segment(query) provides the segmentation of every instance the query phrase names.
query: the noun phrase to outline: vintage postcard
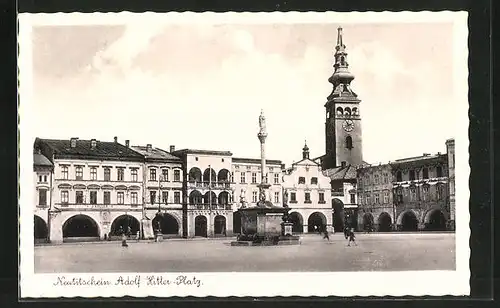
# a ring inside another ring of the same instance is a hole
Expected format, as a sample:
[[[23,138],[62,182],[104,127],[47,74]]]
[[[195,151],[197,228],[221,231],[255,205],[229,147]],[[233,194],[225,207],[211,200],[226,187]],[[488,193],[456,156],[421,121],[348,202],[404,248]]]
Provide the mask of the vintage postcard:
[[[275,13],[169,13],[21,14],[19,18],[20,214],[20,281],[22,298],[56,297],[285,296],[344,296],[469,295],[469,214],[467,12]]]

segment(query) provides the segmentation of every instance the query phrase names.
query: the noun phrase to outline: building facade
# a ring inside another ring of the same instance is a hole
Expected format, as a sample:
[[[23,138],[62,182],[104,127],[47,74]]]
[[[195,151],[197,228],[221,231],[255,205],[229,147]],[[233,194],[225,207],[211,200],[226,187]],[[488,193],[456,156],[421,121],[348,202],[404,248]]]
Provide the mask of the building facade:
[[[143,208],[143,218],[142,225],[145,238],[153,237],[154,233],[159,233],[166,237],[181,237],[183,233],[182,213],[183,207],[182,203],[183,187],[183,180],[184,176],[182,160],[168,152],[158,148],[154,148],[150,143],[145,146],[133,146],[132,149],[141,154],[144,158],[144,164],[142,178],[142,182],[144,195]],[[176,149],[171,147],[170,152],[172,152]]]
[[[446,142],[447,153],[448,163],[448,170],[449,192],[449,205],[450,209],[449,213],[450,213],[448,229],[455,231],[455,139],[448,139]]]
[[[227,151],[215,151],[188,149],[173,151],[172,154],[182,159],[185,176],[183,183],[183,220],[184,229],[183,236],[188,237],[200,236],[204,237],[225,236],[231,235],[233,229],[232,225],[233,201],[234,188],[232,184],[231,170],[232,164],[232,153]]]
[[[140,221],[142,217],[142,177],[143,159],[141,155],[125,146],[118,143],[117,138],[112,142],[102,142],[95,140],[80,140],[76,138],[65,140],[35,139],[35,150],[40,152],[54,165],[52,185],[53,189],[48,214],[49,236],[51,242],[61,242],[65,240],[93,240],[104,239],[118,234],[120,226],[131,227],[133,232],[139,231]]]
[[[262,176],[261,163],[261,159],[243,158],[232,158],[231,171],[234,197],[233,218],[233,232],[239,234],[241,231],[241,218],[237,209],[242,206],[241,202],[251,205],[255,205],[259,200],[259,190],[258,185],[260,184]],[[266,169],[265,180],[271,185],[268,191],[268,195],[266,199],[271,202],[276,206],[283,206],[283,188],[282,190],[283,176],[282,169],[283,165],[280,160],[266,160]]]
[[[326,226],[327,230],[331,233],[333,219],[332,215],[331,198],[330,178],[324,175],[320,164],[310,159],[309,154],[309,149],[306,144],[303,149],[302,160],[292,164],[290,168],[285,169],[283,177],[284,202],[290,207],[289,217],[293,224],[292,231],[295,233],[306,233],[317,232]]]
[[[33,181],[34,179],[36,193],[34,195],[34,238],[35,242],[47,242],[49,239],[49,213],[52,197],[53,185],[52,187],[53,179],[53,171],[54,167],[51,161],[47,157],[43,155],[38,148],[33,155]]]

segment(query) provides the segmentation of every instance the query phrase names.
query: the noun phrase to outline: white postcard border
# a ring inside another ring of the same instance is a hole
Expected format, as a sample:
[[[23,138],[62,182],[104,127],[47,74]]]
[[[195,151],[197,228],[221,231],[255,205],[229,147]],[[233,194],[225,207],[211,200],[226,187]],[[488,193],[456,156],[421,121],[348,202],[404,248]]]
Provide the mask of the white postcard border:
[[[317,13],[313,12],[303,13],[293,12],[285,13],[172,13],[163,14],[122,12],[122,13],[19,14],[19,59],[20,101],[19,105],[20,123],[20,239],[20,297],[114,297],[127,295],[136,297],[155,296],[159,297],[178,296],[220,296],[356,296],[451,295],[468,295],[470,291],[469,284],[470,273],[469,268],[469,197],[468,180],[470,171],[468,161],[468,71],[467,62],[468,52],[467,43],[468,33],[466,12],[383,12]],[[203,273],[161,274],[129,273],[111,274],[107,273],[79,274],[34,274],[33,248],[33,209],[34,191],[32,169],[33,162],[32,145],[37,132],[30,127],[31,119],[37,116],[29,111],[32,100],[32,54],[30,37],[31,27],[37,25],[116,24],[132,20],[143,23],[161,20],[167,23],[314,23],[326,23],[347,24],[351,23],[424,22],[454,22],[454,55],[456,110],[450,112],[450,116],[454,115],[458,118],[455,137],[456,146],[456,271],[369,272],[259,273]],[[141,275],[141,286],[55,286],[58,277],[90,279],[116,281],[119,276],[133,278],[137,275]],[[161,276],[174,281],[178,275],[185,275],[189,281],[194,277],[201,282],[199,286],[193,285],[145,286],[149,275]]]

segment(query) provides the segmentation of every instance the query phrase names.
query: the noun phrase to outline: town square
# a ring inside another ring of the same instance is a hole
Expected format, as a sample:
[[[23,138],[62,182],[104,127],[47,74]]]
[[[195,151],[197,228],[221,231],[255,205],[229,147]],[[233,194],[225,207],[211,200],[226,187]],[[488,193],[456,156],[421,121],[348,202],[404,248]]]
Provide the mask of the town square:
[[[64,273],[95,272],[99,273],[138,272],[142,273],[153,272],[163,273],[168,272],[283,272],[291,271],[306,272],[322,271],[326,272],[343,271],[400,271],[423,270],[455,270],[455,237],[453,233],[426,233],[366,234],[360,233],[356,239],[358,246],[348,246],[343,234],[332,235],[329,242],[316,233],[301,237],[301,245],[254,247],[230,247],[230,239],[197,239],[185,240],[181,239],[158,242],[151,241],[129,242],[129,247],[121,247],[120,242],[86,243],[82,244],[72,243],[55,246],[35,246],[34,257],[36,273]]]

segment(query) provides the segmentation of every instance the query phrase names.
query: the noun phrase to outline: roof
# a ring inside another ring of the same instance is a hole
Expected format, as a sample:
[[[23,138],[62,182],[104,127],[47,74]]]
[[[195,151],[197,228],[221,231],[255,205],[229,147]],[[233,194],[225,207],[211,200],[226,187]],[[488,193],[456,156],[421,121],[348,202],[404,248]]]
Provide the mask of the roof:
[[[36,153],[33,154],[34,164],[36,166],[43,166],[52,167],[53,165],[47,157],[42,154]]]
[[[440,154],[430,155],[431,154],[419,156],[406,158],[398,159],[393,162],[391,162],[391,164],[395,164],[402,163],[420,161],[426,160],[437,159],[442,158],[446,156],[446,153],[438,153]]]
[[[159,160],[167,160],[179,162],[182,160],[179,157],[175,156],[164,150],[158,148],[154,148],[152,147],[150,152],[148,152],[148,147],[146,146],[132,146],[132,149],[136,151],[145,156],[146,159]]]
[[[205,150],[194,149],[183,149],[175,151],[171,154],[177,155],[194,154],[211,155],[228,156],[232,156],[232,153],[228,151]]]
[[[56,158],[96,159],[121,159],[125,158],[134,160],[143,159],[143,156],[131,149],[117,142],[108,142],[98,141],[94,150],[91,146],[91,140],[77,140],[75,147],[71,148],[71,140],[45,139],[39,139],[38,137],[35,143],[48,146]]]
[[[325,175],[329,177],[330,177],[331,180],[352,180],[357,178],[357,175],[355,166],[351,165],[347,165],[346,167],[337,167],[330,169],[325,170]]]
[[[299,161],[292,163],[292,167],[293,166],[297,165],[305,161],[309,161],[315,165],[320,166],[320,164],[314,160],[313,160],[309,158],[305,158],[303,159],[302,159]]]
[[[261,159],[247,158],[238,158],[234,157],[236,158],[232,158],[232,162],[235,163],[244,163],[255,164],[259,164],[261,163]],[[266,158],[266,164],[279,165],[283,164],[281,160],[267,160]]]

